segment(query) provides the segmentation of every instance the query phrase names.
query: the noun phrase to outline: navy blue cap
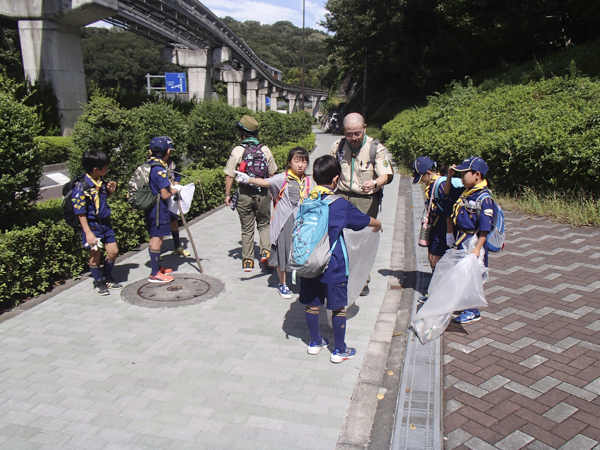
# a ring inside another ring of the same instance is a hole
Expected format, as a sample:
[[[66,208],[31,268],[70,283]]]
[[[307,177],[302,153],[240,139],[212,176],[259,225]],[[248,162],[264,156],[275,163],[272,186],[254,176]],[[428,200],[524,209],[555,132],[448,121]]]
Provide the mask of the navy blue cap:
[[[172,139],[168,136],[163,136],[164,139],[166,139],[167,143],[169,146],[169,148],[174,149],[174,143]]]
[[[454,170],[459,172],[471,170],[479,172],[484,176],[488,173],[489,168],[486,162],[480,157],[472,156],[463,161],[460,165],[454,168]]]
[[[412,169],[414,178],[413,179],[413,184],[419,183],[422,177],[427,171],[431,169],[435,166],[435,162],[430,158],[425,156],[421,156],[416,159],[412,164]]]
[[[168,141],[166,137],[155,137],[150,141],[150,145],[149,146],[151,151],[164,152],[168,151],[170,147]]]

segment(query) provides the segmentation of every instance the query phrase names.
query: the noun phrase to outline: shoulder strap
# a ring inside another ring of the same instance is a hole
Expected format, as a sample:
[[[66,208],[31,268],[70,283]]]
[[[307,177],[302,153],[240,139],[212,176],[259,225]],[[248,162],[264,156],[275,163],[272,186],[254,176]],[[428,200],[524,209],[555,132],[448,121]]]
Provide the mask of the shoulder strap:
[[[378,146],[380,142],[378,139],[373,139],[371,143],[369,154],[369,160],[371,164],[372,167],[375,167],[375,163],[378,147]]]
[[[346,143],[346,139],[345,137],[340,139],[338,147],[336,152],[336,156],[339,162],[340,158],[341,150],[343,149]]]
[[[478,214],[481,210],[481,206],[484,199],[488,198],[492,199],[492,202],[494,202],[493,197],[492,197],[490,192],[488,189],[484,189],[484,191],[480,194],[476,200],[476,210]]]
[[[441,183],[443,178],[445,178],[447,181],[447,177],[443,177],[441,176],[436,179],[432,188],[433,192],[432,193],[432,198],[436,198],[436,195],[438,191],[438,189]]]

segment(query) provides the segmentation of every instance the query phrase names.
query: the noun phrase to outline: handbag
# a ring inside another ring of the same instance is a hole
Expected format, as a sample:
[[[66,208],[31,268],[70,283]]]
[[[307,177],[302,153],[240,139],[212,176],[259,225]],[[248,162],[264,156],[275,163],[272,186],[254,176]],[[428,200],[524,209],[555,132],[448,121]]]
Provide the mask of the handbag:
[[[434,195],[434,189],[436,184],[435,182],[431,192],[428,207],[424,209],[422,216],[420,229],[419,234],[418,245],[421,247],[428,247],[430,242],[431,228],[432,226],[429,220],[429,215],[431,208]]]

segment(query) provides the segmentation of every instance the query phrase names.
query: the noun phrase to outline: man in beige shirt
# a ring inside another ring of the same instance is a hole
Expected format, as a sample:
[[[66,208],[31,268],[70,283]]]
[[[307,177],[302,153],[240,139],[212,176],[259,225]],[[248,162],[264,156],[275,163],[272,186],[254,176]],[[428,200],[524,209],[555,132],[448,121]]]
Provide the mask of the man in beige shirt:
[[[376,219],[378,213],[382,195],[381,191],[384,185],[392,181],[393,171],[386,148],[378,141],[366,135],[366,125],[361,113],[350,113],[343,119],[344,138],[337,140],[333,145],[329,153],[340,161],[342,170],[336,193],[347,199],[362,212]],[[360,295],[369,295],[368,281]]]
[[[240,218],[242,237],[242,263],[244,271],[251,272],[254,267],[254,223],[258,229],[260,244],[260,261],[266,268],[270,254],[270,238],[269,234],[270,222],[270,204],[269,189],[240,184],[236,209]],[[238,170],[254,177],[265,178],[271,177],[278,170],[270,149],[259,142],[258,137],[258,122],[250,116],[244,115],[241,120],[235,123],[238,136],[242,141],[241,145],[236,146],[232,151],[224,171],[226,175],[225,192],[225,203],[231,207],[232,201],[231,189],[236,175],[234,171]]]

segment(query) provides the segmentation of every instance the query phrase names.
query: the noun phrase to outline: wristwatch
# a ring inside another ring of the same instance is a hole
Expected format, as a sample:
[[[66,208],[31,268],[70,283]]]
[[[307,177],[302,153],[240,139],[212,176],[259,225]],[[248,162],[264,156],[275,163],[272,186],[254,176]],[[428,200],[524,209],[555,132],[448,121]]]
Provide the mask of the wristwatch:
[[[374,184],[373,189],[376,189],[378,185],[376,180],[375,182],[374,180]]]
[[[225,193],[226,198],[227,196],[231,196],[230,193]]]

